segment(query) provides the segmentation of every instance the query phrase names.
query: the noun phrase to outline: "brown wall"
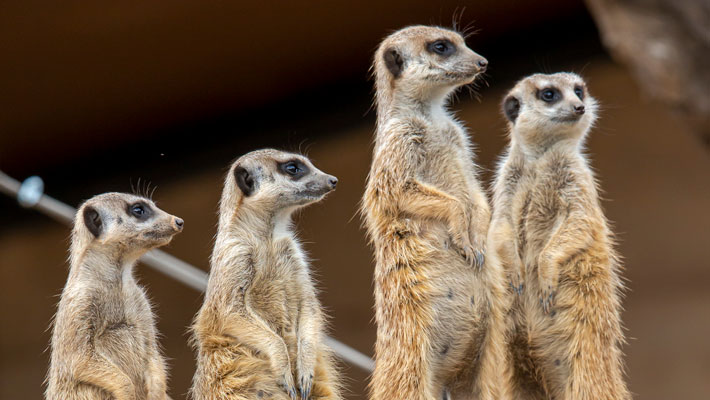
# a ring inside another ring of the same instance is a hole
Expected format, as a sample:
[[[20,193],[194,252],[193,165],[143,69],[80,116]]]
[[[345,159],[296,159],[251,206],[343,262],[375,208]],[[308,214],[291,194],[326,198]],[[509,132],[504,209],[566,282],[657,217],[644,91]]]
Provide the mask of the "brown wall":
[[[586,59],[584,72],[592,94],[602,102],[601,119],[589,138],[589,155],[604,190],[606,212],[619,236],[619,249],[625,260],[628,289],[623,316],[629,344],[625,347],[631,389],[642,399],[707,398],[710,393],[710,345],[710,321],[707,317],[710,293],[705,286],[710,279],[707,251],[710,222],[710,158],[672,114],[640,97],[628,74],[605,58]],[[306,209],[298,219],[302,238],[313,259],[313,268],[319,277],[322,303],[327,307],[335,337],[369,354],[375,340],[372,307],[372,258],[364,238],[357,209],[369,164],[373,126],[364,122],[346,129],[342,127],[308,141],[308,154],[319,168],[340,178],[339,189],[324,202]],[[66,276],[66,252],[69,229],[27,212],[18,211],[26,222],[13,222],[11,229],[0,229],[0,319],[3,325],[0,334],[0,399],[41,398],[41,384],[47,365],[49,334],[46,330]],[[206,269],[216,222],[215,210],[221,189],[222,175],[230,159],[224,158],[217,166],[191,172],[185,166],[177,176],[160,178],[155,196],[161,207],[186,219],[186,228],[166,251]],[[183,399],[193,373],[193,354],[187,345],[187,328],[202,299],[198,293],[144,267],[138,270],[156,306],[163,345],[171,368],[171,396]],[[508,84],[482,91],[482,102],[465,99],[454,107],[473,132],[481,165],[487,169],[486,179],[505,143],[505,125],[497,106]],[[367,374],[346,366],[351,399],[362,398]],[[82,191],[101,192],[102,182]],[[274,141],[289,142],[286,132]],[[141,173],[144,178],[153,178],[150,170]],[[104,190],[115,189],[106,183]],[[239,148],[234,156],[247,149]]]

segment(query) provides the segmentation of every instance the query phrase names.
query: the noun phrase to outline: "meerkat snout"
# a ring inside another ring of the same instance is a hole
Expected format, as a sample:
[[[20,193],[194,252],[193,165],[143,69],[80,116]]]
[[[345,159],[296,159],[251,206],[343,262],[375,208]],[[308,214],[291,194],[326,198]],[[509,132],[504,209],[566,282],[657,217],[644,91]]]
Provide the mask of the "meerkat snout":
[[[481,57],[476,63],[479,68],[480,73],[481,72],[485,72],[485,71],[487,68],[488,63],[487,59]]]
[[[328,182],[333,190],[336,188],[338,181],[337,177],[331,176],[328,178]]]
[[[176,217],[175,217],[173,221],[177,232],[181,232],[183,228],[184,224],[184,220],[180,218]]]

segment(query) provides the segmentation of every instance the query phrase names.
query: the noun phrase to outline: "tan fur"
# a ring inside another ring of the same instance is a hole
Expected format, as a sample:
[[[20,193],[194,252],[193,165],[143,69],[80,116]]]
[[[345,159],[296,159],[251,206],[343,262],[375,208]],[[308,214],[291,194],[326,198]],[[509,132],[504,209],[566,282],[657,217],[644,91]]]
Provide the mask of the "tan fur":
[[[597,102],[586,93],[584,81],[576,74],[561,73],[552,75],[534,75],[521,80],[506,98],[503,109],[509,111],[511,144],[500,165],[494,188],[494,210],[488,242],[490,261],[503,267],[510,278],[511,320],[510,353],[515,365],[513,384],[517,399],[619,400],[631,398],[623,379],[621,344],[623,337],[620,321],[620,292],[623,286],[619,274],[619,261],[613,250],[613,239],[600,206],[596,183],[582,151],[583,140],[596,118]],[[544,102],[540,97],[546,88],[557,88],[560,99],[552,103]],[[575,92],[575,87],[583,92],[581,99]],[[581,109],[579,113],[574,112],[575,106]]]
[[[335,187],[336,179],[318,170],[303,156],[272,150],[261,150],[244,155],[233,164],[226,178],[220,206],[219,226],[211,262],[211,272],[203,306],[198,313],[193,326],[194,344],[198,351],[197,368],[191,393],[194,399],[287,399],[300,393],[303,399],[341,399],[340,386],[333,356],[324,343],[325,318],[321,310],[307,260],[291,227],[291,215],[296,209],[320,200]],[[309,171],[299,179],[295,179],[280,169],[278,164],[298,159]],[[247,171],[254,186],[253,193],[246,195],[237,183],[236,173]]]
[[[376,78],[378,122],[373,160],[362,207],[368,232],[376,254],[375,289],[377,332],[375,369],[370,386],[371,398],[376,400],[461,399],[499,399],[508,397],[497,383],[508,371],[504,364],[503,314],[500,305],[505,289],[502,273],[484,264],[484,245],[490,218],[488,200],[478,180],[472,147],[464,127],[445,110],[448,97],[458,87],[472,82],[485,66],[485,59],[468,49],[459,33],[435,27],[415,26],[400,30],[384,40],[375,54],[374,71]],[[445,38],[457,48],[453,55],[443,57],[428,50],[429,44]],[[391,71],[386,57],[393,57],[393,50],[402,62],[402,71],[398,74]]]
[[[88,200],[78,210],[72,235],[69,276],[63,291],[54,322],[51,350],[51,363],[48,376],[47,399],[66,400],[112,399],[116,400],[135,399],[167,399],[165,363],[158,347],[153,313],[143,288],[138,285],[133,275],[133,268],[140,256],[152,248],[167,244],[175,234],[182,230],[182,220],[166,213],[155,206],[151,200],[129,194],[107,193]],[[102,223],[100,235],[96,238],[87,227],[83,215],[89,209],[97,211]],[[129,214],[129,206],[140,202],[152,210],[153,215],[144,222]]]

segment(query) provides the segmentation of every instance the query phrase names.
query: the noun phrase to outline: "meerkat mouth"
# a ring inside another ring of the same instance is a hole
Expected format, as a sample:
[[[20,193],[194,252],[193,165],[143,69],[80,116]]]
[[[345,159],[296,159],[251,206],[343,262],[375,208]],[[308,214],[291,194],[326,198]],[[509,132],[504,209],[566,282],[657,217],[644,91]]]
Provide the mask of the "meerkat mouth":
[[[446,72],[445,75],[447,79],[465,81],[472,82],[479,76],[481,72],[477,70],[467,72]]]
[[[557,116],[550,119],[554,122],[563,123],[573,123],[577,122],[581,119],[582,115],[571,114],[567,114],[569,115]]]

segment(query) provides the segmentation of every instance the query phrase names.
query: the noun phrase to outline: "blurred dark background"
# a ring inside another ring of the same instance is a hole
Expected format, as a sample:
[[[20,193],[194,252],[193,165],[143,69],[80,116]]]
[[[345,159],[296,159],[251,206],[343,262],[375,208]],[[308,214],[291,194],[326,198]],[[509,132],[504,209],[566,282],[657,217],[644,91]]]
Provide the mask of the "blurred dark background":
[[[710,305],[708,249],[710,242],[710,162],[702,124],[687,109],[646,89],[651,84],[609,39],[609,31],[622,22],[600,23],[612,0],[590,1],[596,22],[583,2],[562,0],[491,1],[287,2],[48,2],[29,0],[0,4],[0,169],[18,179],[37,174],[45,180],[47,193],[74,206],[93,195],[108,191],[130,191],[139,179],[157,186],[154,197],[162,208],[185,219],[187,228],[164,250],[207,271],[223,175],[232,159],[246,152],[266,146],[305,152],[319,168],[340,178],[339,189],[324,202],[302,212],[297,221],[319,279],[321,299],[331,317],[332,336],[370,355],[375,339],[372,305],[372,259],[356,209],[369,167],[374,120],[369,64],[378,42],[389,33],[408,24],[473,25],[479,32],[468,40],[469,46],[490,60],[490,69],[473,96],[464,89],[452,105],[472,133],[486,181],[507,141],[498,103],[516,80],[531,73],[570,70],[582,74],[602,106],[600,122],[589,137],[589,155],[604,191],[604,206],[618,233],[628,287],[623,316],[628,338],[626,348],[629,385],[638,399],[710,398]],[[0,197],[0,399],[40,399],[48,361],[49,324],[67,274],[68,228],[17,205],[13,198]],[[183,399],[194,371],[194,354],[187,344],[187,328],[201,303],[201,294],[143,266],[137,270],[154,301],[165,354],[169,359],[171,396]],[[350,399],[364,398],[367,374],[344,363]],[[686,66],[698,64],[694,54],[679,54]],[[707,17],[707,2],[701,2],[699,18]],[[659,1],[648,1],[647,15]],[[618,1],[638,5],[644,1]]]

